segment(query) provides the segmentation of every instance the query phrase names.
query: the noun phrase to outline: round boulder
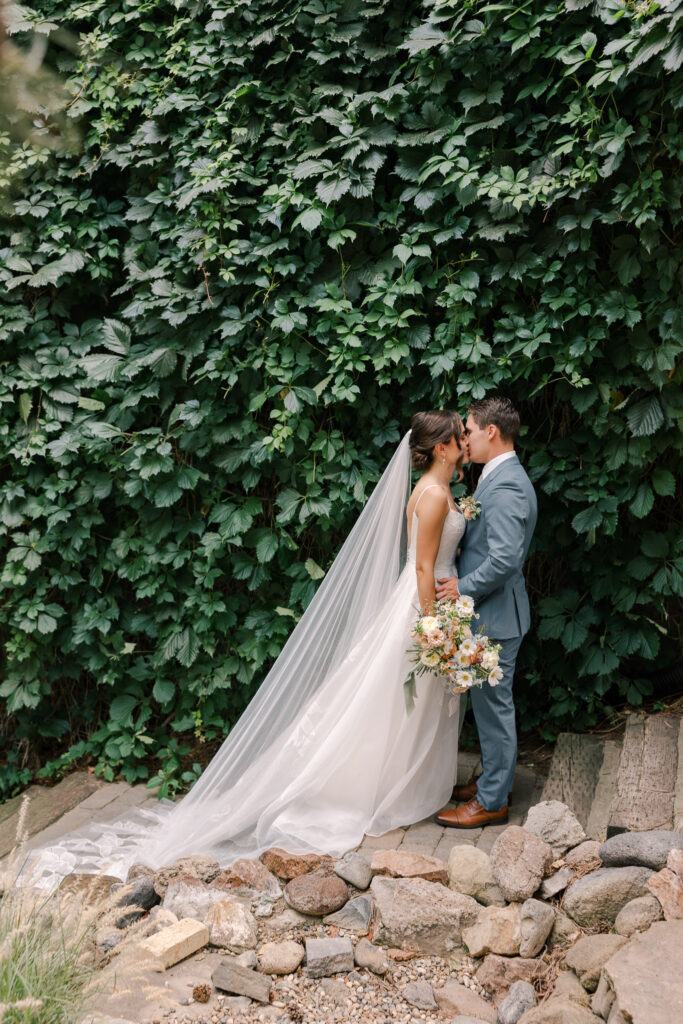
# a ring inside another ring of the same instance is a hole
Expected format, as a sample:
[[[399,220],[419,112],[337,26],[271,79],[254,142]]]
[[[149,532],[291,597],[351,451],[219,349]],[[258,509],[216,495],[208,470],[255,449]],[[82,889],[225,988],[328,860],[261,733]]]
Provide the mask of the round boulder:
[[[258,968],[261,973],[275,975],[284,975],[293,973],[303,961],[305,954],[304,946],[292,940],[266,943],[258,952]]]
[[[349,893],[346,883],[336,875],[325,876],[311,873],[295,877],[288,882],[284,890],[285,899],[289,906],[301,913],[312,916],[324,916],[340,909],[348,901]]]
[[[649,895],[630,900],[619,912],[614,923],[614,929],[617,934],[629,937],[638,932],[646,931],[652,923],[661,919],[662,915],[662,908],[660,902],[653,896]]]
[[[540,838],[550,846],[555,858],[562,856],[567,850],[585,841],[587,837],[580,823],[572,811],[564,803],[554,800],[541,802],[531,807],[528,813],[524,828]]]

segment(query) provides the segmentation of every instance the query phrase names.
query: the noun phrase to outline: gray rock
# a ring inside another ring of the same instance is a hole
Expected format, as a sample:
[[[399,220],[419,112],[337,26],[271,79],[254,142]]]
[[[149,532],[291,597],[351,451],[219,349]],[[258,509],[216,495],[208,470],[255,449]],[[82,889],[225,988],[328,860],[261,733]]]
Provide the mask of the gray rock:
[[[514,901],[522,901],[530,897],[535,893],[554,858],[551,847],[538,837],[522,828],[512,825],[497,837],[492,847],[490,857],[493,877],[507,900]]]
[[[353,948],[349,938],[337,937],[333,938],[306,939],[306,966],[308,977],[319,978],[342,972],[352,971],[354,964]]]
[[[411,1005],[419,1009],[426,1010],[435,1010],[439,1008],[434,996],[432,985],[426,981],[415,981],[407,984],[401,991],[402,998]]]
[[[648,895],[631,900],[619,912],[614,923],[614,929],[618,934],[629,937],[637,932],[646,931],[650,925],[662,917],[662,908],[660,902],[654,896]]]
[[[205,882],[193,876],[174,877],[168,882],[163,899],[163,907],[176,915],[178,919],[191,918],[203,921],[211,908],[226,898],[226,893],[218,889],[213,889]],[[155,887],[158,891],[160,883],[155,880]]]
[[[266,930],[279,932],[288,930],[294,927],[306,926],[311,924],[310,918],[289,907],[285,907],[281,912],[263,921],[262,924]]]
[[[481,909],[480,905],[470,897],[454,892],[437,882],[430,882],[420,878],[391,878],[376,875],[370,885],[375,903],[375,922],[374,939],[378,944],[416,949],[421,952],[447,956],[453,951],[462,949],[462,928],[474,924]]]
[[[522,903],[520,923],[521,940],[519,947],[519,956],[524,957],[535,957],[542,948],[553,926],[555,919],[555,910],[547,904],[535,899],[530,899]]]
[[[443,987],[434,989],[434,995],[442,1015],[449,1016],[459,1015],[472,1016],[490,1024],[495,1024],[497,1016],[497,1010],[492,1004],[484,999],[471,989],[461,984],[448,981]]]
[[[573,971],[569,970],[561,970],[558,976],[553,989],[552,996],[558,998],[562,997],[578,1003],[586,1007],[590,1006],[590,997]]]
[[[346,854],[335,864],[334,871],[338,876],[355,887],[361,890],[366,890],[370,885],[372,878],[372,874],[371,865],[364,856],[357,852],[353,851]]]
[[[127,883],[139,877],[147,877],[154,878],[155,870],[141,862],[135,862],[128,870],[126,878],[126,883]]]
[[[629,1024],[619,1010],[619,1009],[615,1001],[612,1006],[607,1022],[607,1024]]]
[[[683,1020],[683,919],[655,922],[646,932],[633,936],[604,966],[606,977],[615,993],[615,1000],[608,1020],[612,1022],[612,1015],[620,1014],[623,1019],[634,1024],[672,1024]]]
[[[656,871],[665,868],[669,852],[673,849],[683,849],[683,833],[657,830],[656,831],[623,833],[613,836],[600,846],[599,855],[606,867],[614,867],[634,865],[650,868]]]
[[[508,994],[501,1004],[498,1009],[498,1024],[516,1024],[524,1013],[536,1006],[537,1001],[535,991],[532,985],[524,981],[517,981],[511,986]]]
[[[622,907],[632,899],[648,894],[647,883],[653,872],[649,869],[642,867],[603,867],[580,878],[567,890],[563,903],[564,910],[583,928],[606,922],[612,924]]]
[[[615,994],[604,971],[602,969],[596,990],[592,997],[590,1002],[591,1008],[596,1015],[606,1020],[609,1016],[615,998]]]
[[[565,864],[570,865],[591,863],[600,859],[599,855],[600,843],[596,840],[587,840],[566,853],[564,857]]]
[[[234,962],[238,965],[248,969],[256,969],[258,962],[256,952],[252,949],[250,949],[234,957]]]
[[[163,898],[171,880],[182,877],[192,877],[206,883],[210,882],[221,872],[218,862],[206,856],[200,855],[195,855],[179,859],[171,864],[156,871],[154,875],[154,887],[159,896]]]
[[[240,953],[255,947],[257,943],[257,928],[256,921],[248,909],[237,900],[228,897],[222,892],[224,899],[210,908],[203,919],[209,930],[209,941],[212,946],[229,950],[235,953]]]
[[[211,978],[215,988],[233,995],[245,996],[263,1003],[270,1003],[270,979],[264,975],[240,966],[232,958],[224,958],[213,971]]]
[[[449,888],[469,896],[486,906],[504,906],[506,901],[500,889],[493,878],[489,856],[484,851],[468,845],[454,846],[449,855],[448,866]]]
[[[368,933],[372,916],[372,897],[364,894],[351,900],[339,910],[323,918],[324,924],[333,925],[352,932],[357,935],[364,935]]]
[[[507,994],[511,986],[514,982],[522,980],[531,983],[537,979],[543,979],[547,974],[547,965],[540,960],[527,958],[511,957],[489,954],[484,959],[483,964],[476,970],[475,979],[482,989],[496,1004],[500,1004]]]
[[[305,954],[305,950],[299,943],[292,940],[286,940],[281,942],[272,942],[264,944],[260,949],[258,955],[258,968],[261,973],[275,975],[285,975],[293,973],[303,961]]]
[[[594,992],[597,986],[601,971],[604,965],[627,941],[626,937],[610,934],[598,934],[583,937],[567,952],[565,959],[565,966],[575,972],[586,992]]]
[[[474,925],[463,929],[463,938],[471,956],[478,958],[490,953],[511,956],[517,955],[520,951],[521,931],[520,923],[521,913],[519,904],[512,904],[503,908],[490,906],[482,909]]]
[[[367,969],[378,975],[383,975],[387,972],[389,964],[386,955],[383,950],[379,948],[366,939],[361,939],[356,946],[354,955],[356,964],[359,967]]]
[[[553,852],[554,858],[560,857],[568,850],[583,842],[587,837],[579,821],[567,805],[557,800],[548,800],[535,805],[530,808],[524,826],[526,830],[537,836],[549,845]]]
[[[571,867],[565,866],[555,873],[544,879],[539,890],[539,895],[544,899],[550,899],[556,896],[568,886],[575,876],[575,873]]]
[[[104,952],[109,952],[119,944],[123,938],[123,933],[116,928],[103,928],[96,931],[95,939],[97,946]]]
[[[551,996],[547,1001],[525,1013],[518,1024],[601,1024],[601,1019],[595,1016],[589,1008],[567,998]]]
[[[282,887],[276,876],[265,867],[260,860],[242,858],[220,872],[211,882],[211,887],[223,889],[229,896],[243,895],[275,901],[282,896]]]
[[[161,902],[160,898],[155,890],[152,877],[142,875],[135,878],[130,882],[121,887],[116,893],[115,905],[120,907],[129,906],[139,907],[144,910],[149,910]]]
[[[117,916],[115,923],[117,928],[124,928],[143,917],[146,912],[160,903],[160,898],[155,889],[153,877],[148,875],[140,875],[118,889],[114,895],[114,906],[119,907],[127,907],[132,908],[124,913]]]
[[[251,906],[252,912],[256,918],[265,919],[272,917],[274,912],[274,902],[268,897],[264,897],[262,898],[258,898],[253,901]]]
[[[161,906],[156,906],[149,912],[147,920],[142,928],[141,936],[149,937],[178,922],[177,916],[173,913]]]
[[[556,915],[554,923],[547,941],[548,946],[551,950],[558,946],[563,946],[575,941],[580,936],[581,931],[577,924],[561,910],[556,910]]]

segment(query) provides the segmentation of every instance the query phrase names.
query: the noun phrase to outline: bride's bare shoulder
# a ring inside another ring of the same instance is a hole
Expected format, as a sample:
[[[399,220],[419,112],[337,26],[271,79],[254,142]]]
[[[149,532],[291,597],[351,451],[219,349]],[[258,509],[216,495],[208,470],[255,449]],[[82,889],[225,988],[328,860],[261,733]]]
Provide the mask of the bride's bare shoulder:
[[[443,508],[445,513],[450,503],[445,490],[440,484],[425,484],[418,480],[410,496],[406,510],[406,514],[410,519],[416,511],[420,513],[425,511],[429,514],[436,514]]]

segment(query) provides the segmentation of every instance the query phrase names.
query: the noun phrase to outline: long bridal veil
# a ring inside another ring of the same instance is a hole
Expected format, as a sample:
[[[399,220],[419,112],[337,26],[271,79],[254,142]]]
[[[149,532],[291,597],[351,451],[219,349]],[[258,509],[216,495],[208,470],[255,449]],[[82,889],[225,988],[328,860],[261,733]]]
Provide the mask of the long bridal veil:
[[[327,574],[252,701],[190,792],[177,804],[161,801],[158,808],[132,811],[126,818],[84,827],[32,853],[28,867],[39,885],[52,886],[71,871],[105,871],[123,878],[134,860],[156,868],[188,854],[208,854],[225,866],[241,856],[254,856],[283,837],[268,825],[268,806],[287,779],[273,774],[272,766],[282,762],[282,747],[297,729],[306,729],[307,708],[352,647],[357,645],[390,595],[405,562],[406,542],[405,510],[411,483],[409,431],[403,438]]]

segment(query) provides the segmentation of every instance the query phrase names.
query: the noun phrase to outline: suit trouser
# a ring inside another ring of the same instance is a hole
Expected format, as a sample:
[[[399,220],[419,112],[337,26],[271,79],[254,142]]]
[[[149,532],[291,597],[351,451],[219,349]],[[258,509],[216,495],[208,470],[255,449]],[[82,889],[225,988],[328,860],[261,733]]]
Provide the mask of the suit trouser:
[[[485,682],[481,688],[475,686],[470,690],[471,700],[480,743],[483,771],[477,782],[477,799],[487,811],[501,810],[508,802],[508,793],[512,792],[517,754],[517,740],[513,694],[513,681],[516,658],[522,641],[522,636],[500,641],[492,639],[492,643],[500,644],[499,665],[503,672],[503,679],[494,688]]]

